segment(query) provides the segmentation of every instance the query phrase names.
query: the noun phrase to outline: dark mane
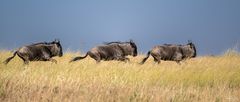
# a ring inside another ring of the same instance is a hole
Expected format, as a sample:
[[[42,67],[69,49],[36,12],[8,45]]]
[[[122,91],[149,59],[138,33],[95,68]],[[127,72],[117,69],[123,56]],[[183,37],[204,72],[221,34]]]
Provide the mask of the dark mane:
[[[166,43],[162,45],[169,46],[184,46],[180,44],[170,44]]]
[[[35,45],[44,44],[48,45],[52,43],[50,42],[41,42],[37,43],[33,43],[32,45]]]
[[[116,44],[123,44],[128,43],[130,42],[125,42],[116,41],[112,42],[104,42],[105,45]]]

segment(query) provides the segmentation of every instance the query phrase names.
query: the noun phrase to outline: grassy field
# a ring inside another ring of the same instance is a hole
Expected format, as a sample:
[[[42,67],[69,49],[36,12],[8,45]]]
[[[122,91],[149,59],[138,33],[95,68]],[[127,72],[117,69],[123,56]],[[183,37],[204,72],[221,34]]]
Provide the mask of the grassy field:
[[[16,57],[7,65],[0,63],[0,102],[37,102],[41,101],[46,102],[50,101],[51,102],[98,102],[240,102],[240,55],[238,52],[230,51],[222,55],[216,56],[200,56],[186,61],[179,65],[174,62],[164,61],[159,65],[154,63],[153,58],[151,58],[143,65],[138,64],[144,56],[143,55],[133,58],[134,57],[129,57],[131,61],[127,63],[115,61],[102,62],[98,64],[92,59],[88,58],[72,63],[68,63],[73,56],[79,55],[79,53],[75,53],[67,52],[62,58],[54,57],[58,61],[57,65],[51,62],[32,62],[28,65],[23,65],[23,61],[18,57]],[[0,53],[0,62],[2,62],[8,57],[12,56],[11,52],[2,50]]]

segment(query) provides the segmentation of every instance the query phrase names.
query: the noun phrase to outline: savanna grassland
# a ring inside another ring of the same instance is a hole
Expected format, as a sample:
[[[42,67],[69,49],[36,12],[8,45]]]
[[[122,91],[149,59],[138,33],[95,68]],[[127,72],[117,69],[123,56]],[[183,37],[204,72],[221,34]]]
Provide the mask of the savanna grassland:
[[[53,57],[58,61],[57,65],[51,62],[32,62],[28,65],[23,65],[23,61],[19,57],[15,57],[8,65],[2,63],[6,58],[12,56],[12,52],[2,50],[0,53],[0,102],[80,102],[157,102],[240,102],[240,53],[233,51],[229,51],[222,55],[216,56],[201,56],[182,62],[180,66],[176,62],[162,61],[159,65],[154,63],[153,59],[151,56],[144,65],[139,65],[144,55],[139,56],[134,58],[129,56],[130,62],[125,63],[116,61],[103,61],[98,64],[92,59],[88,57],[86,59],[71,63],[68,61],[74,56],[79,55],[79,53],[68,52],[62,57]]]

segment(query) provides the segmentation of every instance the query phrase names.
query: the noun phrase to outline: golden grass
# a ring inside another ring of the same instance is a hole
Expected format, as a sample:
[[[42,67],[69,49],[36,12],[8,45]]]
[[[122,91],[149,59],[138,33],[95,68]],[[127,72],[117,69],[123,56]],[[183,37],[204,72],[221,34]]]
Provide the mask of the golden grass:
[[[57,65],[51,62],[32,62],[28,65],[23,65],[23,61],[18,57],[16,57],[7,65],[0,63],[0,102],[37,102],[41,101],[46,102],[46,101],[61,102],[83,102],[87,101],[98,102],[113,102],[111,101],[124,102],[185,102],[240,102],[240,57],[239,52],[229,51],[225,54],[220,56],[204,56],[191,59],[186,61],[179,65],[174,62],[164,61],[160,64],[155,64],[151,56],[143,66],[138,64],[144,56],[142,55],[134,58],[130,57],[131,61],[127,63],[115,61],[103,61],[98,64],[92,59],[88,57],[86,59],[71,63],[68,63],[73,56],[79,55],[79,53],[74,53],[68,52],[62,58],[54,57],[58,61]],[[12,56],[11,52],[2,50],[0,53],[0,62],[2,62],[8,57]]]

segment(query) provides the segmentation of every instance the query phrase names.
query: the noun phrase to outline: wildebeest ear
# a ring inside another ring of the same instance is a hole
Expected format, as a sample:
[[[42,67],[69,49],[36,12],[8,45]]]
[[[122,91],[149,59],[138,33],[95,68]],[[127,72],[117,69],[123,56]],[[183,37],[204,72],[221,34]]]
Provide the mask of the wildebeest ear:
[[[130,42],[129,42],[132,47],[134,43],[132,39],[130,39]]]
[[[56,43],[60,43],[60,40],[59,39],[55,39],[54,42]]]
[[[192,41],[190,40],[188,40],[188,44],[192,43]]]
[[[132,39],[130,39],[130,43],[134,43]]]

